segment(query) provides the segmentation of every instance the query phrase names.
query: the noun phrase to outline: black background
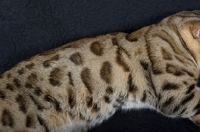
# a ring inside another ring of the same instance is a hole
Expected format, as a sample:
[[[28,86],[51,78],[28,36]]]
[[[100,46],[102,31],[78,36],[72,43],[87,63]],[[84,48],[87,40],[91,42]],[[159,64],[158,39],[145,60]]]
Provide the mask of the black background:
[[[19,62],[43,51],[51,49],[62,45],[68,42],[87,37],[108,33],[120,31],[123,32],[129,32],[134,31],[144,26],[158,22],[165,17],[183,10],[189,10],[200,9],[200,0],[0,0],[0,73],[6,71]],[[180,132],[196,132],[200,131],[192,122],[186,119],[173,119],[165,117],[153,111],[147,110],[136,110],[124,112],[118,111],[113,117],[106,121],[101,125],[94,128],[89,132]]]

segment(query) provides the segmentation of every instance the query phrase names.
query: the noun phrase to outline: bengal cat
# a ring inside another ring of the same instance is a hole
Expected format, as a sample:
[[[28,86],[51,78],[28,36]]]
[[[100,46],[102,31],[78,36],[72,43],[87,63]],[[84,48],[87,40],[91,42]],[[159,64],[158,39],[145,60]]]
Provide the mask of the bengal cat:
[[[184,11],[168,17],[157,24],[151,25],[131,33],[117,33],[104,35],[96,37],[83,39],[69,43],[63,46],[37,55],[20,63],[0,76],[0,132],[34,132],[53,131],[80,132],[85,131],[113,115],[117,109],[123,109],[146,108],[154,109],[163,114],[169,117],[178,117],[189,118],[197,124],[200,124],[200,91],[196,85],[200,66],[200,10],[193,11]]]

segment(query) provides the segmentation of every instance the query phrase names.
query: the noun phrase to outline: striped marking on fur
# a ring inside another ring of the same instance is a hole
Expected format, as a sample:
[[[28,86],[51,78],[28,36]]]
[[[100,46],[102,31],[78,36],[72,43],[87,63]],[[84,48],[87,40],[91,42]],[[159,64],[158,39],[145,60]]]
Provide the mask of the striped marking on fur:
[[[74,83],[73,79],[72,74],[70,71],[67,75],[68,75],[69,83],[70,85],[74,87]]]
[[[89,69],[87,68],[83,68],[82,72],[81,73],[81,78],[89,93],[92,94],[93,93],[93,89],[92,82],[91,73]]]
[[[133,83],[133,79],[131,74],[129,74],[128,78],[128,83],[127,81],[128,84],[128,89],[129,87],[128,91],[130,92],[133,92],[137,90],[137,86]]]
[[[179,85],[174,83],[170,83],[168,82],[164,84],[162,88],[164,90],[175,90],[179,89]]]
[[[76,104],[76,95],[74,91],[72,90],[74,89],[68,88],[68,102],[70,106],[70,108],[73,108]]]
[[[37,118],[39,122],[40,125],[44,127],[46,132],[50,132],[49,127],[48,129],[47,124],[44,119],[39,116],[37,116]]]
[[[121,68],[123,68],[125,72],[129,72],[130,70],[130,69],[126,62],[124,58],[124,56],[128,57],[125,52],[122,52],[124,51],[120,48],[118,48],[116,54],[117,54],[116,58],[116,62],[121,66],[123,67]]]
[[[107,61],[103,63],[100,70],[100,75],[101,79],[102,79],[108,84],[110,84],[112,80],[112,67],[110,63],[110,62]]]

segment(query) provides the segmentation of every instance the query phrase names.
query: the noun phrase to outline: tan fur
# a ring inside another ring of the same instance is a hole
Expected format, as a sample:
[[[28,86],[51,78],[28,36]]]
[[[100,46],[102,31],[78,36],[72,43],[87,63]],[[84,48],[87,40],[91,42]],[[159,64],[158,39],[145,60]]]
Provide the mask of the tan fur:
[[[163,114],[169,117],[178,117],[189,118],[200,124],[200,90],[195,87],[200,66],[200,39],[198,35],[200,26],[200,11],[184,11],[166,18],[157,24],[151,25],[129,34],[125,33],[119,33],[103,35],[92,38],[87,38],[72,42],[60,47],[37,55],[25,61],[21,62],[11,69],[2,74],[0,80],[0,131],[28,131],[32,132],[43,131],[57,131],[78,132],[85,131],[113,115],[118,108],[124,109],[145,108],[154,109]]]

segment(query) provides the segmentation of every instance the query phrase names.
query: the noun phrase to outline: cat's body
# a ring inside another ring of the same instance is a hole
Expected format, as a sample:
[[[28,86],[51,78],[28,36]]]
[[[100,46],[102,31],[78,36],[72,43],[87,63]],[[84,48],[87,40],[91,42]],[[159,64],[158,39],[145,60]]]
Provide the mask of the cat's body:
[[[191,118],[198,123],[199,119],[200,101],[200,90],[194,87],[198,76],[200,64],[200,49],[199,36],[200,18],[198,18],[200,11],[194,11],[192,12],[181,12],[165,19],[158,24],[145,27],[137,31],[130,34],[120,33],[104,35],[92,38],[83,39],[43,53],[35,56],[18,64],[10,70],[3,73],[0,79],[0,131],[4,132],[7,131],[11,132],[22,131],[30,132],[35,131],[59,131],[74,132],[85,131],[92,126],[100,123],[114,114],[117,109],[148,108],[155,109],[165,115],[171,117],[184,117]]]

